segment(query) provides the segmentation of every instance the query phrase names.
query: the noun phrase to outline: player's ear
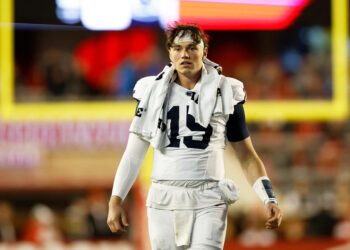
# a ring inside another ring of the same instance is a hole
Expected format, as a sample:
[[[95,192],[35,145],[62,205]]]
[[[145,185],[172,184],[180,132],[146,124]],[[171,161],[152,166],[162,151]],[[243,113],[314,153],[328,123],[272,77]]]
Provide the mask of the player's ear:
[[[208,51],[208,47],[205,47],[203,50],[203,56],[202,60],[203,60],[207,58]]]
[[[173,61],[171,55],[171,48],[166,49],[168,50],[168,55],[171,62],[173,63]]]

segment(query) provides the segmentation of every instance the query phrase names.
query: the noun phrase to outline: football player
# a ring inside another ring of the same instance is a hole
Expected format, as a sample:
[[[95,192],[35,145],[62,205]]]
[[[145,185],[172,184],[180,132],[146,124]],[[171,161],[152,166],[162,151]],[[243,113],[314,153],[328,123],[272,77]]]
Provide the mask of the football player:
[[[265,225],[269,230],[279,227],[282,218],[278,203],[263,164],[253,147],[246,124],[243,104],[247,98],[242,83],[236,79],[223,76],[219,65],[207,59],[208,49],[208,37],[198,26],[179,24],[167,31],[167,47],[171,63],[158,75],[140,79],[135,86],[133,96],[138,102],[127,145],[116,174],[111,197],[107,222],[112,232],[125,231],[128,225],[126,216],[121,204],[135,180],[144,157],[150,144],[154,149],[154,158],[151,178],[152,182],[146,202],[150,240],[153,249],[223,249],[226,229],[227,208],[239,198],[239,191],[232,180],[225,179],[224,162],[224,151],[227,138],[236,152],[248,180],[266,206],[268,217]]]

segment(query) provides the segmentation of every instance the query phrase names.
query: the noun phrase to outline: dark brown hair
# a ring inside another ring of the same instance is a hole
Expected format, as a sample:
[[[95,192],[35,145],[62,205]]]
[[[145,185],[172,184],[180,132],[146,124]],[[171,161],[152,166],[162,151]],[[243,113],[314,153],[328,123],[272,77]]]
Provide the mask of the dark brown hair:
[[[181,37],[185,36],[186,34],[190,33],[191,36],[193,40],[196,44],[199,44],[203,39],[204,47],[208,47],[209,36],[199,27],[195,24],[175,24],[175,26],[171,27],[169,27],[166,31],[167,38],[166,45],[167,49],[169,50],[173,45],[174,40],[181,32]]]

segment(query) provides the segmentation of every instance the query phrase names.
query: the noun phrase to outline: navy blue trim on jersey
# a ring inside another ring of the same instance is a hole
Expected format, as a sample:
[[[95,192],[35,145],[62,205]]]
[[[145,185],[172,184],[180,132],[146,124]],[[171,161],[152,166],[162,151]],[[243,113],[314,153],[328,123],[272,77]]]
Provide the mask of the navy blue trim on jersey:
[[[165,72],[161,72],[156,78],[155,80],[158,80],[162,79],[163,76]]]
[[[139,108],[140,100],[136,99],[138,98],[133,98],[137,101],[137,104],[134,115],[135,116],[141,117],[141,112],[142,114],[143,109],[140,110]]]
[[[242,101],[234,106],[234,113],[230,115],[226,125],[227,137],[230,142],[235,142],[240,141],[248,137],[249,136],[249,132],[247,127],[243,105],[244,101]]]

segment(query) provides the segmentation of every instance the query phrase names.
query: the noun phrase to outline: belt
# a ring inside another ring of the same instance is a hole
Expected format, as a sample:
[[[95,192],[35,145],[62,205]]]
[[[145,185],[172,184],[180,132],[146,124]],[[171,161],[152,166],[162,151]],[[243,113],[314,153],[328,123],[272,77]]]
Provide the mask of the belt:
[[[155,181],[152,183],[157,184],[164,185],[168,186],[179,187],[187,188],[204,190],[213,188],[218,187],[218,181],[211,181],[213,180],[207,181],[203,180],[195,181],[191,180],[187,181],[181,180],[166,180],[162,181]]]

